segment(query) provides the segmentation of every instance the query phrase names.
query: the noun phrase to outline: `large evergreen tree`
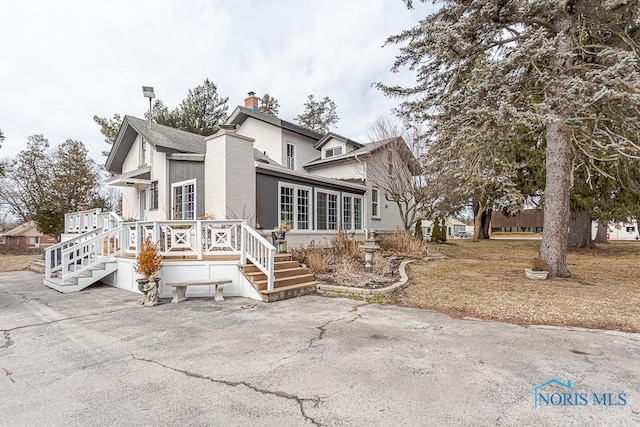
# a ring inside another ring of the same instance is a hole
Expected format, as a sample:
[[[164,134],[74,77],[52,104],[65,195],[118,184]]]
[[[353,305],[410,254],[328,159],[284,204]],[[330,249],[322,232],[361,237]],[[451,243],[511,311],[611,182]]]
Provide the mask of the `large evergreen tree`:
[[[259,105],[258,110],[259,112],[271,115],[277,117],[279,111],[280,105],[277,99],[271,96],[267,92],[259,99]]]
[[[111,147],[114,143],[122,123],[122,119],[121,114],[115,113],[112,118],[101,117],[95,114],[93,118],[94,122],[100,126],[100,132],[104,137],[104,141]],[[105,156],[108,156],[109,152],[110,151],[106,150],[101,153]]]
[[[438,139],[452,138],[469,147],[477,147],[473,132],[458,126],[448,126],[447,112],[457,112],[468,118],[477,115],[486,118],[496,137],[492,145],[484,138],[486,149],[501,152],[501,145],[512,143],[518,135],[542,128],[546,145],[544,205],[544,235],[539,255],[549,264],[551,276],[570,276],[566,263],[567,233],[570,217],[570,192],[576,151],[593,160],[602,159],[603,150],[608,160],[637,153],[640,133],[640,69],[637,52],[640,38],[638,0],[474,0],[437,0],[441,8],[414,27],[388,39],[389,43],[402,43],[401,52],[393,67],[394,72],[405,66],[416,71],[418,85],[411,87],[377,85],[388,95],[406,97],[399,110],[401,114],[441,125]],[[467,132],[466,138],[461,138],[461,132]],[[470,93],[465,97],[459,95],[464,92]]]
[[[54,151],[50,150],[48,141],[41,135],[29,136],[26,149],[22,151],[9,164],[8,169],[0,184],[0,197],[22,221],[35,220],[42,232],[58,237],[64,232],[64,214],[93,207],[97,199],[100,185],[98,168],[88,156],[88,152],[81,142],[68,139]]]
[[[218,95],[217,90],[217,86],[207,78],[202,84],[189,91],[187,97],[182,101],[175,114],[179,118],[178,127],[183,130],[205,136],[213,135],[219,128],[219,124],[225,120],[228,108],[228,97],[223,98]],[[165,123],[162,116],[156,117],[156,121],[161,124],[172,125],[171,117]]]
[[[318,133],[325,133],[329,132],[330,127],[335,125],[338,122],[339,118],[336,111],[336,103],[327,96],[317,102],[313,94],[310,94],[304,105],[304,111],[294,119],[300,125]]]
[[[228,97],[220,97],[217,92],[217,86],[207,78],[201,85],[189,90],[186,98],[175,108],[170,110],[159,98],[154,102],[152,108],[152,118],[157,123],[205,136],[213,135],[219,128],[219,124],[225,120],[228,108]],[[111,119],[94,115],[94,120],[100,127],[106,143],[111,145],[114,143],[122,123],[122,116],[116,112]],[[145,111],[144,117],[148,118],[149,111]],[[103,155],[107,156],[110,151],[104,151]]]

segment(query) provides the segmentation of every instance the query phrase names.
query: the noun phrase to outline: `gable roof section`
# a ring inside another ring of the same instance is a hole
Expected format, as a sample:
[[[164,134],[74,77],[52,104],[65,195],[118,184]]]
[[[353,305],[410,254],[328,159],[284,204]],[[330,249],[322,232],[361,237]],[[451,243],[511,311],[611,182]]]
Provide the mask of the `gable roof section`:
[[[110,152],[105,165],[107,170],[118,173],[122,173],[122,165],[130,150],[137,136],[141,135],[157,150],[162,152],[204,154],[205,152],[205,137],[200,135],[195,134],[152,122],[150,128],[148,121],[127,115],[124,118],[114,144]]]
[[[37,232],[37,227],[35,222],[33,221],[28,221],[2,234],[3,236],[7,236],[14,237],[21,236],[25,233],[35,228]]]
[[[334,164],[353,161],[358,156],[363,156],[372,154],[381,149],[392,144],[396,144],[401,147],[409,151],[409,150],[401,136],[387,139],[366,144],[360,148],[344,154],[327,158],[320,158],[307,162],[303,167],[306,169],[315,169]]]
[[[356,149],[364,147],[364,145],[355,141],[342,136],[332,132],[330,132],[325,135],[314,145],[314,149],[320,150],[322,147],[332,139],[335,139],[348,144],[356,148]]]
[[[238,106],[229,117],[225,123],[226,124],[231,124],[240,125],[244,123],[249,116],[257,120],[267,123],[312,139],[319,140],[323,137],[323,134],[315,132],[301,126],[283,120],[276,117],[247,108],[246,107]]]

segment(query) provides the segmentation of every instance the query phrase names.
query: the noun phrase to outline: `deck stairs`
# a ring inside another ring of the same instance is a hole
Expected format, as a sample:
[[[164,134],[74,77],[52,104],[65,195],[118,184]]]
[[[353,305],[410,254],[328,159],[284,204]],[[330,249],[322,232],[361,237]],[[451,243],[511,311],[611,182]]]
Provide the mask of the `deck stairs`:
[[[306,267],[301,267],[298,262],[292,259],[292,255],[288,253],[275,255],[274,268],[275,275],[274,288],[271,292],[267,288],[267,276],[259,270],[258,267],[250,263],[239,266],[243,274],[262,296],[264,302],[272,302],[292,298],[303,295],[314,293],[319,282],[315,281],[313,276]]]
[[[103,260],[97,259],[83,259],[80,264],[70,266],[70,273],[62,280],[60,271],[53,273],[51,278],[45,278],[45,284],[50,287],[60,292],[64,293],[77,292],[99,281],[103,278],[117,270],[118,266],[116,261],[107,259]],[[75,275],[74,272],[81,269],[82,266],[82,270]]]

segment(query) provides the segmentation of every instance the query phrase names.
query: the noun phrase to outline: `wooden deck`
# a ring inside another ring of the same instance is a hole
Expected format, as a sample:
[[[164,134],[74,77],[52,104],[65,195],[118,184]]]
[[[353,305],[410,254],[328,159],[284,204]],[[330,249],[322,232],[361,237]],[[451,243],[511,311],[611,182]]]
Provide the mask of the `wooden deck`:
[[[240,254],[221,254],[219,255],[203,255],[201,261],[240,261]],[[168,261],[199,261],[195,255],[189,256],[181,255],[177,254],[172,256],[163,256],[163,260]],[[124,255],[118,256],[118,258],[133,259],[137,259],[136,255],[130,254],[126,254]]]

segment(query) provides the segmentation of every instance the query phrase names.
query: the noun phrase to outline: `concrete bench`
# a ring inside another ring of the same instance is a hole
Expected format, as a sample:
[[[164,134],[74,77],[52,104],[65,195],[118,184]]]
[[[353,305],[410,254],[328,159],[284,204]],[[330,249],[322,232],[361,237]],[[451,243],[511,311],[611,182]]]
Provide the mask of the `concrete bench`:
[[[219,302],[224,300],[223,295],[224,284],[232,283],[232,280],[220,279],[214,280],[200,280],[182,281],[168,282],[166,286],[172,287],[172,294],[173,296],[172,303],[178,303],[187,300],[186,293],[187,287],[192,286],[215,286],[215,292],[214,301]]]

